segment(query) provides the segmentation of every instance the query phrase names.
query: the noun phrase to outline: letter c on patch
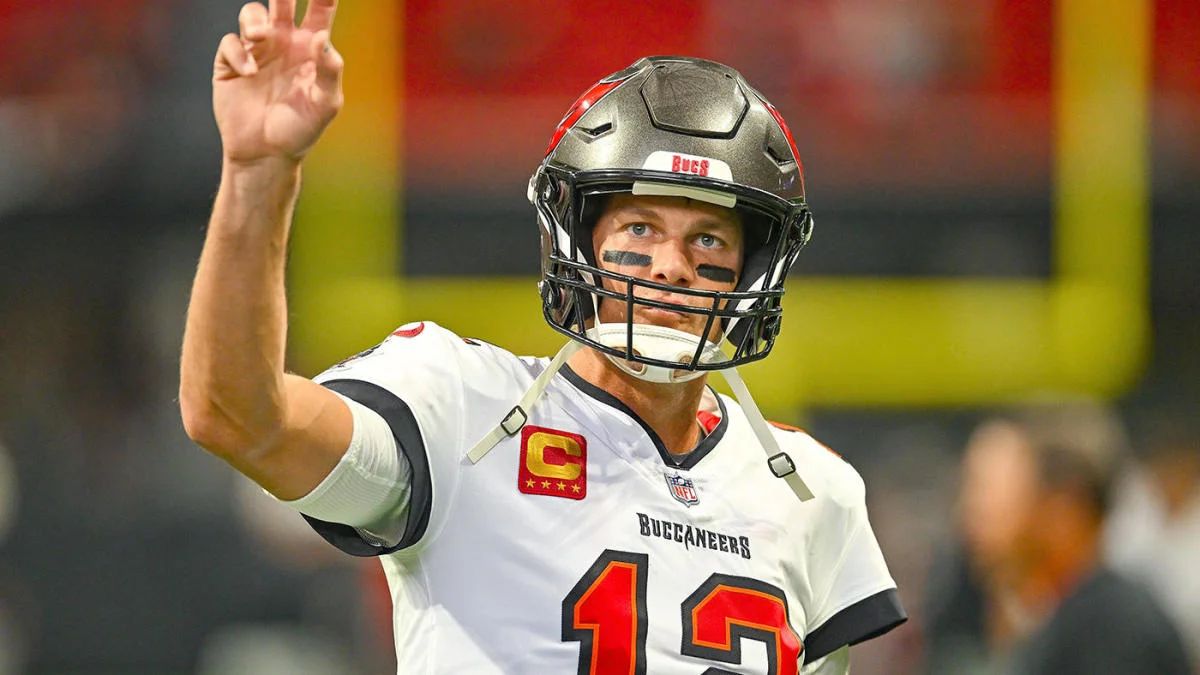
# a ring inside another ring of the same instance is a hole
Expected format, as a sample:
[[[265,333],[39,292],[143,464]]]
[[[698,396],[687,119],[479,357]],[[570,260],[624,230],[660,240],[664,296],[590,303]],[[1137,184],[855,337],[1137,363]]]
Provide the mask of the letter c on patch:
[[[564,436],[542,432],[538,432],[529,436],[527,443],[527,467],[535,475],[566,480],[575,480],[582,474],[580,463],[583,453],[579,444],[573,439]],[[547,458],[548,450],[551,456]]]

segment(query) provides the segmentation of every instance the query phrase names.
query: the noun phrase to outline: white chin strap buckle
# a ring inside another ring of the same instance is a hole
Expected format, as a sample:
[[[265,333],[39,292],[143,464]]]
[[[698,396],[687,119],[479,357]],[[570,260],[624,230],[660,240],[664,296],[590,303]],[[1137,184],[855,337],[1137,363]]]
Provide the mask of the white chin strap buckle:
[[[689,333],[666,327],[644,324],[632,324],[633,344],[634,353],[639,356],[682,364],[690,363],[700,346],[701,338]],[[631,361],[609,354],[605,355],[624,372],[642,380],[659,383],[675,383],[688,381],[703,376],[705,371],[649,365]],[[588,336],[605,346],[624,351],[628,346],[628,323],[603,323],[588,330]],[[720,363],[728,359],[716,344],[705,341],[699,362],[706,365]]]

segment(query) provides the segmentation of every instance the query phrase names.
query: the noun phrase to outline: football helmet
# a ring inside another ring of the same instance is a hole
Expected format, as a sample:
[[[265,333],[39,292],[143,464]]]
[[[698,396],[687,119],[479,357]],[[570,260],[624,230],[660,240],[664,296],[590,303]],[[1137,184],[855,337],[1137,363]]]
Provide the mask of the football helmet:
[[[597,82],[571,106],[552,136],[544,158],[530,179],[528,196],[536,210],[541,232],[541,295],[545,319],[555,330],[604,353],[629,373],[655,381],[680,381],[763,358],[769,353],[781,328],[783,283],[799,252],[811,235],[813,222],[806,202],[802,166],[791,133],[777,110],[734,69],[718,63],[690,57],[658,56],[645,58]],[[744,226],[744,256],[741,274],[732,292],[710,291],[663,284],[603,269],[596,259],[591,233],[607,195],[619,193],[682,196],[736,209]],[[715,326],[732,347],[727,353],[708,340],[671,329],[634,323],[633,310],[637,304],[706,316],[705,338]],[[601,300],[627,304],[625,324],[595,324]],[[694,299],[701,307],[639,297],[665,292]]]

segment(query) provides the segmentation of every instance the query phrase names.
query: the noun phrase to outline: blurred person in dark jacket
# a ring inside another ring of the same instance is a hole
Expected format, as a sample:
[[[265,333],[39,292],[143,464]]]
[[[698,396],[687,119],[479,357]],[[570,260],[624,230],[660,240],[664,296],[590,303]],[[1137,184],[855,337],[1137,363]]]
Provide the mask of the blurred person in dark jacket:
[[[1145,583],[1179,627],[1194,664],[1200,659],[1200,576],[1195,571],[1200,565],[1200,421],[1188,404],[1176,405],[1157,405],[1140,416],[1135,450],[1139,460],[1122,476],[1115,492],[1111,516],[1106,524],[1105,541],[1105,559],[1115,568]],[[1177,400],[1193,400],[1181,395]]]
[[[960,500],[962,561],[955,600],[941,603],[943,618],[958,616],[960,633],[954,641],[945,637],[954,624],[934,615],[930,621],[931,668],[936,672],[1137,674],[1143,673],[1188,675],[1192,670],[1176,627],[1146,588],[1107,567],[1102,561],[1102,537],[1113,481],[1126,450],[1125,435],[1117,418],[1104,407],[1083,402],[1030,407],[988,420],[974,432],[964,455]],[[957,653],[935,653],[949,644],[957,645]],[[980,613],[974,620],[962,620],[974,607]]]

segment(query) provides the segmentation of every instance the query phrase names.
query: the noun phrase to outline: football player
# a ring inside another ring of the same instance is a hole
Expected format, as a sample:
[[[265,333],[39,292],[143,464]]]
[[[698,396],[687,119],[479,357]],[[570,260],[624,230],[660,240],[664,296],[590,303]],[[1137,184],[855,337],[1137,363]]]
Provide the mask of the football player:
[[[906,618],[868,520],[862,481],[853,468],[801,431],[768,426],[737,375],[736,366],[766,357],[781,327],[783,281],[812,228],[796,147],[778,112],[734,70],[714,62],[682,57],[648,57],[598,82],[567,111],[528,187],[542,237],[541,300],[548,323],[569,339],[554,359],[518,356],[429,322],[407,323],[377,345],[310,380],[284,371],[286,242],[304,156],[342,104],[342,60],[329,41],[335,0],[312,0],[297,27],[293,0],[245,5],[238,32],[222,39],[214,67],[214,106],[224,150],[222,178],[191,298],[183,348],[180,404],[190,437],[302,513],[323,538],[352,555],[380,557],[390,585],[399,673],[840,673],[848,671],[848,646],[887,631]],[[716,394],[705,381],[711,371],[723,373],[739,400]]]

